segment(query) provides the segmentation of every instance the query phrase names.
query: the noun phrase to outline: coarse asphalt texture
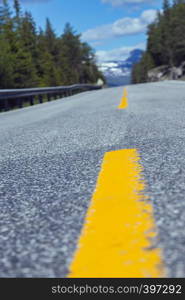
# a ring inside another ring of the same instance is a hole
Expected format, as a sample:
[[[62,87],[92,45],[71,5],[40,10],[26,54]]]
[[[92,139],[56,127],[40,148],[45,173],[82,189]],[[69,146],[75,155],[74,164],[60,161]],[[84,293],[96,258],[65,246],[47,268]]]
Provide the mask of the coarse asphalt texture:
[[[185,103],[185,82],[166,81],[165,82],[135,85],[128,86],[128,108],[124,110],[117,109],[123,93],[123,87],[106,89],[84,93],[40,105],[0,114],[0,277],[66,277],[68,273],[68,268],[74,254],[82,227],[84,218],[92,196],[105,152],[121,149],[135,148],[139,151],[144,169],[143,174],[148,185],[147,192],[154,208],[155,220],[158,231],[158,239],[155,244],[163,250],[165,264],[168,271],[168,277],[185,277]]]

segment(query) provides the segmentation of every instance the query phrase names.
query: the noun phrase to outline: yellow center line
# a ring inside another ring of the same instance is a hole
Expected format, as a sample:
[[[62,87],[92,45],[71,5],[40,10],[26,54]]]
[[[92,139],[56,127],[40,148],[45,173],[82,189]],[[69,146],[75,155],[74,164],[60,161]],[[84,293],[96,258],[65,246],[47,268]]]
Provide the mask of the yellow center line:
[[[126,88],[124,88],[124,91],[123,96],[120,103],[118,107],[120,109],[126,109],[128,106],[128,93]]]
[[[127,89],[125,87],[124,90],[123,96],[127,97],[128,95]]]
[[[139,278],[144,277],[164,277],[164,269],[162,265],[161,253],[160,249],[154,248],[152,244],[152,239],[156,236],[153,216],[152,207],[146,196],[144,195],[145,183],[142,177],[142,168],[139,162],[139,156],[136,149],[129,149],[127,150],[122,150],[106,153],[105,155],[95,191],[86,217],[85,224],[80,237],[77,250],[70,266],[70,272],[68,277],[73,278],[97,278],[106,278],[110,277],[115,278],[135,277]]]

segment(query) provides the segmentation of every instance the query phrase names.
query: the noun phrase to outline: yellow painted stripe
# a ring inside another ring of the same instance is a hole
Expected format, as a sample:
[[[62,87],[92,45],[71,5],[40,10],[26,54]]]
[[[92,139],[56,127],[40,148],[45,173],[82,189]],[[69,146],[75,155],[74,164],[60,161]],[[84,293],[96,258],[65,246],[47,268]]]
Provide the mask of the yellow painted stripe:
[[[85,224],[80,237],[77,250],[70,267],[69,278],[80,278],[85,277],[90,278],[123,277],[164,277],[164,271],[161,262],[161,250],[152,248],[151,239],[156,236],[151,204],[144,195],[145,184],[141,176],[142,168],[139,162],[139,156],[136,149],[131,149],[127,150],[123,150],[106,153],[104,159],[94,195],[86,217]]]
[[[127,96],[128,98],[128,93],[126,87],[124,90],[123,96],[120,103],[118,107],[120,109],[126,109],[128,106],[128,100]]]
[[[128,92],[126,88],[124,88],[124,91],[123,96],[127,97],[128,96]]]

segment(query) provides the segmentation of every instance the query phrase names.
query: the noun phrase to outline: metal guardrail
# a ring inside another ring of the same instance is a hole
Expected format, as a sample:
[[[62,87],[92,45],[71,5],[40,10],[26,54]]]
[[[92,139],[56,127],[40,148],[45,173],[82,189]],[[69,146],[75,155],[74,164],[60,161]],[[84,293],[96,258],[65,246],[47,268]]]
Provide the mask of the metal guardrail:
[[[81,92],[100,89],[103,87],[99,85],[81,84],[74,84],[76,85],[67,86],[63,86],[38,88],[20,89],[16,89],[0,90],[0,111],[7,111],[13,108],[17,107],[22,108],[24,103],[28,103],[33,106],[36,99],[38,103],[43,103],[44,101],[44,97],[46,97],[47,101],[51,101],[53,97],[53,99],[61,98],[70,96]]]

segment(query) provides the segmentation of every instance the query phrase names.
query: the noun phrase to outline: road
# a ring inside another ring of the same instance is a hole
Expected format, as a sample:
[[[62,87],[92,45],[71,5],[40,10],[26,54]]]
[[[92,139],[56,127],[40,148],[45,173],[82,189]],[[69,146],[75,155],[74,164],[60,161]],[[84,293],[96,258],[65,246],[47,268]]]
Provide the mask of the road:
[[[127,86],[128,96],[128,106],[124,109],[118,109],[119,104],[122,97],[123,87],[114,88],[82,93],[63,99],[19,110],[7,112],[0,114],[0,263],[0,277],[66,277],[69,272],[69,267],[75,252],[86,214],[97,180],[105,153],[125,149],[135,149],[139,152],[143,169],[143,175],[147,183],[147,193],[152,204],[158,235],[156,246],[162,250],[167,277],[185,277],[185,140],[185,83],[168,81],[166,82]]]

